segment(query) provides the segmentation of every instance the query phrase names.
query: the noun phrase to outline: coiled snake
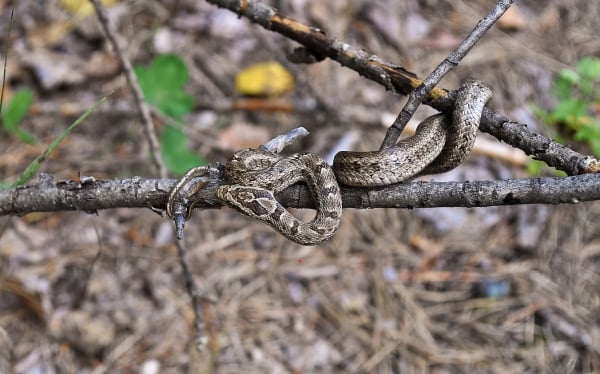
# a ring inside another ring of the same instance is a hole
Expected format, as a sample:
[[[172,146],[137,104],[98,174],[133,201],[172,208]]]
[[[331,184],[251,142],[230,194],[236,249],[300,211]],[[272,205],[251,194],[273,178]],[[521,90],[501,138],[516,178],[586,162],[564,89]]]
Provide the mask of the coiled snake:
[[[429,117],[418,126],[415,134],[382,151],[368,152],[340,152],[334,157],[333,168],[317,155],[302,153],[283,158],[265,150],[255,149],[246,149],[236,152],[225,166],[225,178],[227,184],[219,186],[216,192],[218,199],[246,215],[263,221],[291,240],[304,245],[313,245],[329,239],[339,227],[342,213],[342,200],[338,182],[351,186],[370,187],[386,185],[406,181],[421,175],[440,173],[453,169],[467,157],[473,146],[484,106],[492,96],[491,90],[479,81],[467,79],[459,89],[452,118],[439,114]],[[307,183],[316,203],[317,211],[315,218],[309,222],[301,222],[290,213],[276,200],[274,195],[300,180]],[[183,219],[188,219],[194,202],[190,197],[197,189],[196,168],[189,171],[171,192],[167,205],[167,213],[178,224],[178,237],[183,227]]]

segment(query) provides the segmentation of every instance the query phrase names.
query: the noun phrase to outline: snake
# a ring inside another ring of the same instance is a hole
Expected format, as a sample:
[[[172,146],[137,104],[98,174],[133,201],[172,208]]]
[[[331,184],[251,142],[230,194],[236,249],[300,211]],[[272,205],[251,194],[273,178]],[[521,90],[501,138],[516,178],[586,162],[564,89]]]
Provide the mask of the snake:
[[[216,191],[217,197],[242,213],[265,222],[289,239],[303,245],[315,245],[331,238],[340,225],[342,212],[342,199],[340,189],[331,166],[323,159],[314,153],[300,153],[284,158],[263,149],[245,149],[235,153],[225,165],[225,177],[229,184],[221,186]],[[316,202],[316,215],[310,222],[300,221],[281,205],[274,195],[301,181],[306,182]]]
[[[338,181],[348,186],[369,187],[383,186],[408,181],[418,176],[442,173],[453,169],[466,159],[473,147],[484,107],[492,95],[491,89],[480,81],[468,78],[463,83],[458,91],[452,116],[438,114],[428,117],[418,125],[414,135],[398,142],[393,146],[380,151],[366,152],[341,151],[334,156],[333,168]]]
[[[304,245],[315,245],[330,239],[340,226],[342,213],[342,200],[339,183],[357,187],[376,187],[409,181],[419,176],[447,172],[462,163],[473,147],[484,107],[493,95],[491,89],[479,81],[467,78],[458,90],[452,116],[438,114],[428,117],[418,125],[414,135],[398,142],[393,146],[380,151],[364,152],[341,151],[336,154],[331,167],[321,156],[311,153],[298,153],[285,158],[264,149],[243,149],[233,154],[224,167],[225,183],[216,188],[216,196],[220,201],[246,215],[264,222],[292,241]],[[201,186],[196,177],[205,172],[200,168],[192,168],[171,192],[167,205],[167,213],[175,220],[179,234],[183,229],[183,220],[189,218],[194,202],[192,196]],[[274,196],[297,182],[306,182],[315,201],[316,215],[310,222],[303,222],[290,213]],[[184,212],[177,219],[176,211]]]

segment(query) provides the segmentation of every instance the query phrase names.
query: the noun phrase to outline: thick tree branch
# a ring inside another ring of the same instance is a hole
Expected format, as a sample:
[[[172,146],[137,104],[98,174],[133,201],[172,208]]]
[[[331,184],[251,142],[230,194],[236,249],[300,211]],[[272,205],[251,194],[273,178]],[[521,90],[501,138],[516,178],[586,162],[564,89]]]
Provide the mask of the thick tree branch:
[[[321,30],[310,27],[279,13],[277,10],[259,2],[251,0],[206,0],[213,4],[231,10],[272,31],[277,32],[301,44],[316,56],[328,57],[356,71],[361,75],[382,85],[390,91],[406,95],[423,84],[423,80],[400,66],[388,62],[361,49],[356,48],[333,37],[329,37]],[[525,124],[516,123],[501,115],[485,109],[480,126],[480,129],[542,161],[571,175],[600,171],[600,162],[572,150],[548,138],[530,131]],[[442,88],[434,87],[423,102],[445,113],[451,113],[454,106],[455,95]]]
[[[369,189],[342,186],[343,207],[361,209],[391,207],[398,208],[459,207],[479,207],[522,204],[571,204],[585,201],[600,200],[600,176],[596,173],[562,178],[539,178],[512,180],[460,182],[416,182]],[[47,177],[36,184],[10,189],[0,190],[0,215],[18,215],[32,212],[74,210],[90,212],[118,207],[164,209],[170,191],[178,180],[170,179],[148,179],[137,177],[128,179],[96,180],[88,177],[79,182],[71,181],[63,181],[55,182]],[[279,194],[278,198],[284,206],[296,208],[314,208],[312,197],[307,187],[303,185],[295,185]],[[216,179],[197,195],[203,200],[196,207],[201,209],[221,207],[222,203],[215,198],[215,189],[224,182],[219,175],[219,171],[215,170]]]

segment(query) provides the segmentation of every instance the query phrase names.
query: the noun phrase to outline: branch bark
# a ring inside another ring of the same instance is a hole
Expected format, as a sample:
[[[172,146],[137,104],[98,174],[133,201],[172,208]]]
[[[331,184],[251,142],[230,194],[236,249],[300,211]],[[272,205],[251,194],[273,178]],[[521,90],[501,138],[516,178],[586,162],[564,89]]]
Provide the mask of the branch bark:
[[[252,0],[206,0],[214,5],[228,9],[260,25],[266,29],[279,33],[303,45],[314,55],[320,58],[328,57],[354,70],[364,77],[380,84],[392,92],[406,95],[423,84],[423,80],[413,73],[399,66],[335,38],[327,36],[322,30],[310,27],[279,13],[276,9]],[[485,109],[479,129],[490,134],[514,147],[520,148],[529,155],[571,175],[600,171],[600,162],[566,147],[546,137],[528,130],[526,124],[517,123],[494,112]],[[450,114],[454,108],[455,94],[435,86],[423,102],[442,112]]]
[[[600,174],[587,174],[561,178],[539,178],[493,181],[451,182],[415,182],[368,189],[342,186],[343,207],[360,209],[379,208],[480,207],[522,204],[573,204],[585,201],[600,200]],[[137,177],[126,179],[98,180],[86,178],[81,181],[55,181],[42,174],[43,179],[35,184],[12,189],[0,190],[0,215],[16,215],[44,211],[78,210],[92,213],[100,210],[120,207],[133,208],[150,208],[154,210],[164,209],[170,191],[178,181],[174,179],[148,179]],[[314,202],[306,185],[297,184],[287,189],[277,196],[283,206],[295,208],[314,208]],[[225,182],[220,177],[212,181],[197,195],[203,200],[195,207],[201,209],[218,208],[223,205],[215,196],[216,188]],[[220,175],[216,169],[214,175]]]

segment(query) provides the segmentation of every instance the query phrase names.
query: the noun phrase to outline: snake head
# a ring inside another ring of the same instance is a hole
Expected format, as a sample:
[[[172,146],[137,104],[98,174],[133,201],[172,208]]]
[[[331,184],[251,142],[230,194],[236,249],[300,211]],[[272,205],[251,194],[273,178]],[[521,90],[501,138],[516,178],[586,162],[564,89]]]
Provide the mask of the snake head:
[[[169,195],[166,207],[167,214],[175,223],[177,233],[177,237],[180,241],[183,237],[183,231],[186,220],[190,219],[193,208],[201,199],[196,194],[208,185],[211,179],[211,167],[197,167],[189,170],[178,182]]]
[[[284,209],[277,201],[271,190],[258,187],[254,187],[234,185],[225,185],[218,188],[216,193],[218,198],[225,202],[230,206],[251,217],[262,220],[266,220],[279,208]]]

